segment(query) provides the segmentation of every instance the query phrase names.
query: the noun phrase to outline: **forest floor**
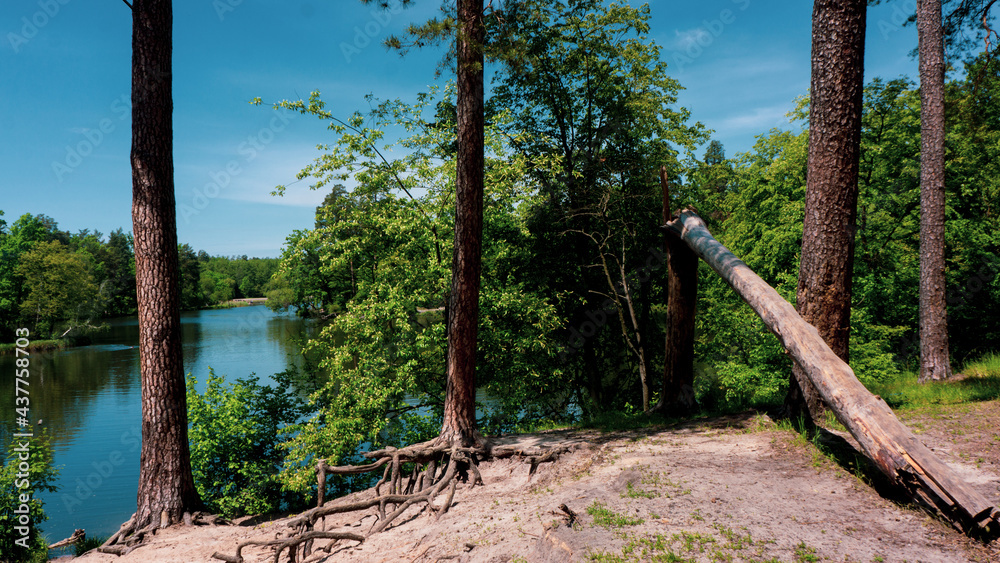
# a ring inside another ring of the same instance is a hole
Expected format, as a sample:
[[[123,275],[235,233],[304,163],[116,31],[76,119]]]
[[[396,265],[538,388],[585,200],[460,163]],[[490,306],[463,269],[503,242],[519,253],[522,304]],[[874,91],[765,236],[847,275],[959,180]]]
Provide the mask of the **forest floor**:
[[[537,444],[573,444],[575,449],[529,475],[529,465],[512,459],[481,465],[485,486],[459,486],[453,507],[437,521],[415,507],[385,531],[360,544],[342,540],[325,562],[499,562],[634,561],[710,562],[981,562],[1000,561],[1000,541],[984,547],[915,507],[881,497],[853,467],[854,453],[837,432],[815,443],[759,414],[744,414],[616,433],[585,430],[555,431],[501,438],[503,443]],[[991,501],[1000,502],[1000,401],[923,408],[900,414],[923,441]],[[158,532],[148,544],[123,557],[92,553],[79,559],[82,563],[210,562],[213,551],[233,556],[239,541],[275,539],[287,531],[285,518],[245,518],[233,526],[173,527]],[[362,533],[375,523],[372,512],[327,518],[326,529],[342,527]],[[242,552],[247,562],[272,561],[269,549],[248,547]],[[570,526],[560,504],[574,511],[579,518]],[[372,490],[354,495],[367,498]]]

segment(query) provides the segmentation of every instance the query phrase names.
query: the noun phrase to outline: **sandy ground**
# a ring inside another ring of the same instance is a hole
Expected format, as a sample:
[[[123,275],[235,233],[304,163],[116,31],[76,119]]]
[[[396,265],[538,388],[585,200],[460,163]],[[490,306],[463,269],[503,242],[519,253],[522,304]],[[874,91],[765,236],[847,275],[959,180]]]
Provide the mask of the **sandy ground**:
[[[459,487],[452,509],[437,521],[415,508],[391,527],[362,544],[346,541],[332,548],[328,562],[563,562],[567,561],[784,562],[840,561],[863,562],[1000,562],[1000,546],[975,543],[916,508],[891,502],[793,432],[777,428],[765,415],[746,414],[664,428],[614,434],[560,431],[504,438],[508,443],[573,443],[575,450],[529,476],[528,465],[511,459],[482,466],[485,487]],[[1000,503],[1000,427],[996,427],[1000,404],[987,403],[907,414],[903,418],[934,449],[990,500]],[[82,562],[209,562],[214,551],[233,555],[240,540],[273,539],[286,533],[285,518],[261,522],[258,517],[233,526],[173,527],[158,532],[150,543],[123,557],[92,553],[78,560]],[[356,515],[327,519],[326,528],[367,532],[376,520],[374,514]],[[273,560],[269,550],[249,547],[242,552],[247,562]],[[579,516],[571,526],[559,505],[564,504]]]

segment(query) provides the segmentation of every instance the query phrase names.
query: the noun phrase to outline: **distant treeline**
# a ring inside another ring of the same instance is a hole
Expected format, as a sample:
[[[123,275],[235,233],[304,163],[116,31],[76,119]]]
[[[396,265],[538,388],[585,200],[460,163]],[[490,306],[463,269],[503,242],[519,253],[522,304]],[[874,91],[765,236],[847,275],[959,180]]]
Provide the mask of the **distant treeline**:
[[[0,217],[0,341],[11,341],[16,328],[27,327],[38,338],[81,335],[100,326],[100,319],[136,314],[135,261],[132,235],[119,228],[108,235],[86,229],[73,233],[59,229],[56,221],[45,215],[24,214],[10,225]],[[202,308],[235,298],[263,296],[264,286],[278,266],[279,259],[210,256],[204,251],[197,252],[187,243],[178,246],[180,262],[181,308],[187,310]]]

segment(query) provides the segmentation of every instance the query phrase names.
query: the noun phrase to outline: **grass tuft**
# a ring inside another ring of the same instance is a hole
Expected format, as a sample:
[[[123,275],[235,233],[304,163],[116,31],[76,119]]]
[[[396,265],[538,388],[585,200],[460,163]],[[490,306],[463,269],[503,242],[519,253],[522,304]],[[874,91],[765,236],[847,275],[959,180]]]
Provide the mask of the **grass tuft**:
[[[595,500],[591,506],[587,507],[586,512],[593,517],[594,524],[608,529],[613,528],[618,528],[637,525],[644,523],[644,519],[616,513],[608,508],[605,504]]]
[[[971,378],[995,378],[1000,377],[1000,353],[989,353],[978,360],[967,363],[962,373]]]

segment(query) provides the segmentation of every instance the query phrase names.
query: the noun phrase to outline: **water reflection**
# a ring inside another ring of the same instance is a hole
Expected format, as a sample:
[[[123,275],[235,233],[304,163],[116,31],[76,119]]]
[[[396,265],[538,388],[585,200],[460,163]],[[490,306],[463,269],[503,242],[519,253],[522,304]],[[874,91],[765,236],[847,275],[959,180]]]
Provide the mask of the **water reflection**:
[[[62,466],[58,492],[43,495],[49,520],[41,525],[50,541],[70,536],[75,528],[84,528],[90,537],[112,534],[134,512],[137,492],[141,412],[137,322],[135,318],[112,319],[109,330],[96,337],[92,345],[52,352],[32,354],[30,372],[31,423],[40,420],[54,438],[56,466]],[[290,314],[275,314],[261,306],[222,310],[194,312],[182,314],[184,372],[195,374],[202,390],[209,368],[231,380],[256,373],[264,384],[270,382],[269,376],[301,361],[295,340],[309,334],[313,325]],[[5,448],[14,427],[14,356],[0,356],[0,405],[10,405],[2,409],[4,421],[0,433]]]

